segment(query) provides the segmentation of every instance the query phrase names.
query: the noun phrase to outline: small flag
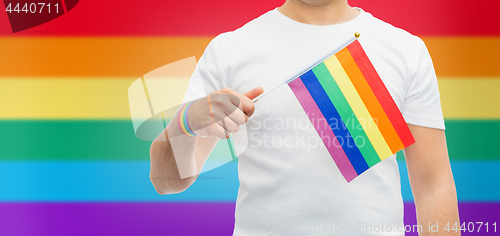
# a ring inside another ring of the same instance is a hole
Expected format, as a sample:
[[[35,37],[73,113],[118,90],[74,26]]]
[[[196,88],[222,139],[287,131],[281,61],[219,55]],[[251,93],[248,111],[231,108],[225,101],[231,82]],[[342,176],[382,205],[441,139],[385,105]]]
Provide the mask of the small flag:
[[[371,167],[415,142],[413,137],[402,115],[381,79],[357,39],[355,39],[346,47],[321,62],[294,79],[287,82],[309,118],[345,179],[349,182]]]

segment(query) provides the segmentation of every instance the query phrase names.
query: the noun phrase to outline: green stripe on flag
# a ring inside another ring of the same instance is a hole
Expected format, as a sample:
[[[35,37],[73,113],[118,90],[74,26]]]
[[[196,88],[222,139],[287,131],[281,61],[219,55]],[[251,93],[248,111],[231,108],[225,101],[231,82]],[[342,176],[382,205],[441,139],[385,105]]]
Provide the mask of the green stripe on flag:
[[[325,91],[337,110],[354,140],[363,156],[369,167],[371,167],[380,161],[380,159],[369,139],[363,129],[357,127],[362,127],[339,87],[328,70],[324,63],[322,63],[312,69]],[[336,121],[339,126],[341,121]]]

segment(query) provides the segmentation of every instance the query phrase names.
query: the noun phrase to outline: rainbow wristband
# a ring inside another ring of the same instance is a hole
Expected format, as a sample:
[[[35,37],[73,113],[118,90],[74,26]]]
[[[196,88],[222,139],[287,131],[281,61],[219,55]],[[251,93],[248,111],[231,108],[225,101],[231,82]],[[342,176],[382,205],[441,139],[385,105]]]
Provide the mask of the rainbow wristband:
[[[194,102],[190,102],[190,103],[185,104],[181,109],[178,115],[178,123],[181,131],[186,135],[191,137],[195,137],[196,135],[191,129],[189,126],[188,121],[188,115],[189,109],[191,105]]]

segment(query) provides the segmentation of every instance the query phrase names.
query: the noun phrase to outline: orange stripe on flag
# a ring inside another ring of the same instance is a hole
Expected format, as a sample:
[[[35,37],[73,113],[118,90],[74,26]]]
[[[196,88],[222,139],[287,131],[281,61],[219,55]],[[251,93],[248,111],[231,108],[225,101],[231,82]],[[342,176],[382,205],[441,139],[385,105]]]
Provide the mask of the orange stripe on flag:
[[[373,118],[381,133],[393,154],[404,148],[404,146],[393,126],[366,80],[348,49],[345,48],[336,54],[336,55],[342,66],[346,72],[370,114]]]

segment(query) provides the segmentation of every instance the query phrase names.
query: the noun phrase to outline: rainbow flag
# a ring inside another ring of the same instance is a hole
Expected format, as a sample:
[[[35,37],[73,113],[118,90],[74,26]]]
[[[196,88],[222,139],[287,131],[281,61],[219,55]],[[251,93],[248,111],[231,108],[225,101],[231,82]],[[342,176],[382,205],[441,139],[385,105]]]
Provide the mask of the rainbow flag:
[[[413,137],[402,115],[366,54],[358,40],[356,39],[346,47],[302,74],[288,83],[322,140],[343,176],[349,182],[371,167],[415,142]]]

